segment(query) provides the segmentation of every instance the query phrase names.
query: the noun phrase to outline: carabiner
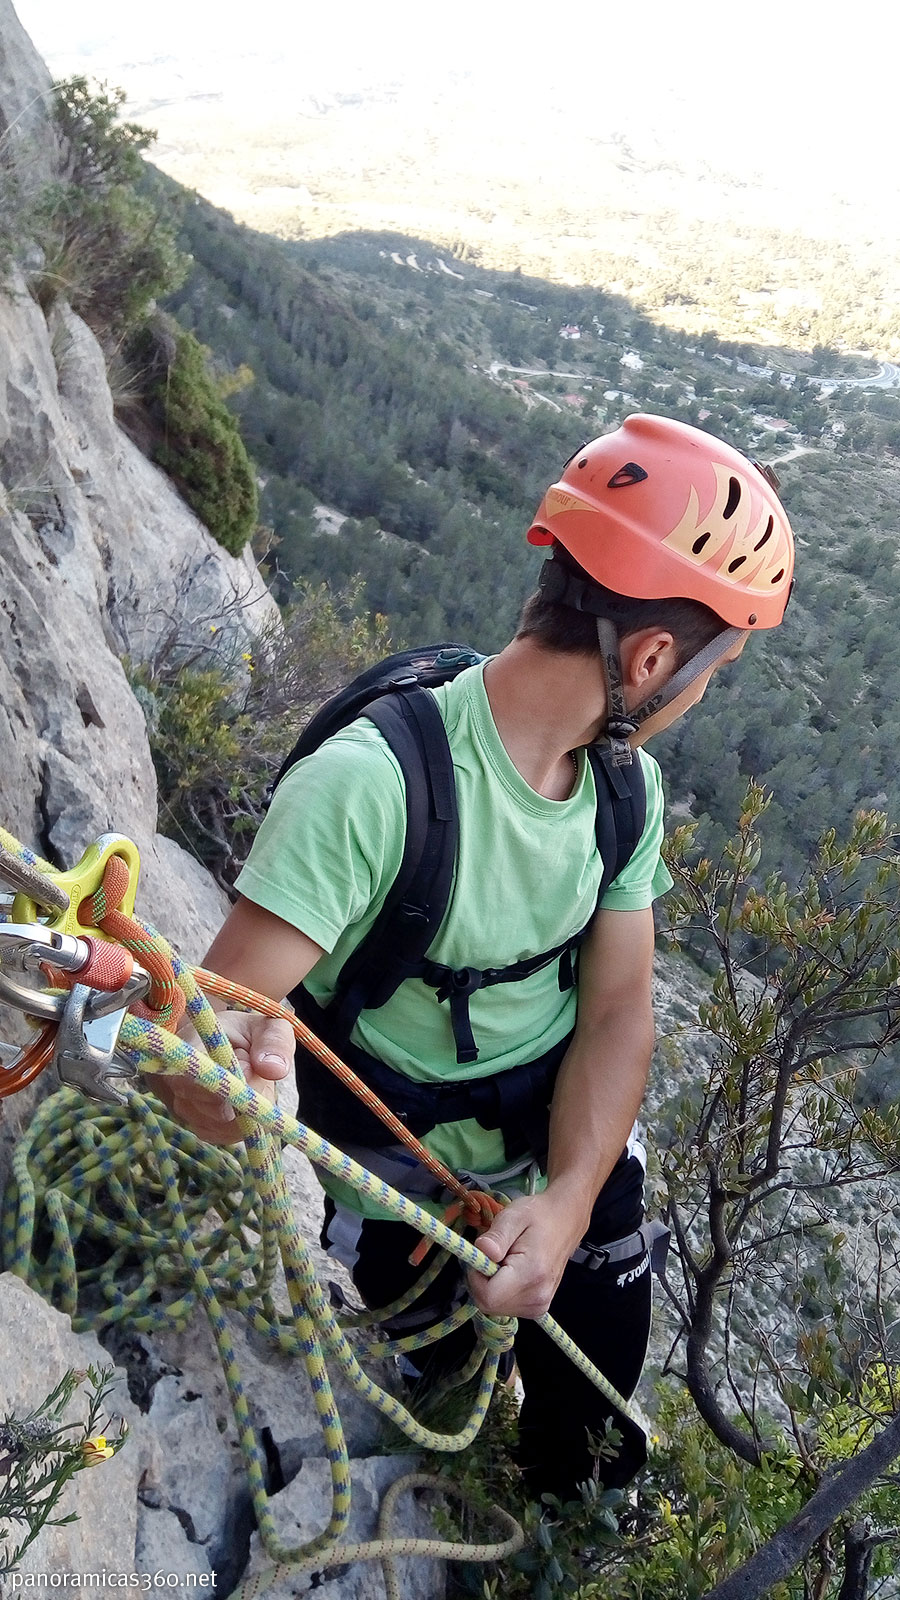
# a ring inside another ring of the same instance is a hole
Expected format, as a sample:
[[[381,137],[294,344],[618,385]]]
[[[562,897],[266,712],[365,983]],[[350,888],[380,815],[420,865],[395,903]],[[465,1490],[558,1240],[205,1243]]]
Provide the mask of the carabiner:
[[[62,1017],[68,994],[52,988],[53,969],[70,974],[84,974],[90,994],[86,1012],[90,1020],[127,1006],[147,992],[150,982],[149,974],[126,952],[109,943],[59,932],[40,924],[30,924],[0,923],[0,997],[29,1015],[57,1021]],[[41,988],[24,981],[31,972],[45,979]],[[112,959],[104,960],[107,952],[112,952]],[[96,971],[98,966],[105,968],[105,973]]]
[[[57,1030],[55,1022],[47,1021],[29,1044],[21,1049],[11,1061],[0,1063],[0,1099],[7,1097],[26,1087],[50,1064],[54,1054]]]
[[[66,995],[49,992],[43,967],[45,963],[67,972],[77,972],[87,965],[91,957],[91,947],[85,939],[58,932],[41,924],[0,923],[0,998],[30,1015],[55,1020],[61,1016]],[[26,974],[32,974],[45,981],[38,987],[26,981]]]

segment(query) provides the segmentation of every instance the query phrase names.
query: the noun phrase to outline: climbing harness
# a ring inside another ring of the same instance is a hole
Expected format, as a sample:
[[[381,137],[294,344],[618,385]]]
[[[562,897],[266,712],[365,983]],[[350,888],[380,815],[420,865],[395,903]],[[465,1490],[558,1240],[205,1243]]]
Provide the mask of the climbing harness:
[[[280,1149],[288,1143],[465,1265],[491,1276],[497,1266],[462,1235],[249,1087],[203,990],[245,1007],[288,1017],[298,1037],[348,1083],[356,1076],[300,1022],[275,1003],[182,961],[161,936],[132,914],[139,861],[130,841],[106,834],[69,873],[58,873],[0,830],[0,873],[12,878],[18,893],[0,904],[0,994],[40,1022],[40,1056],[0,1066],[0,1094],[12,1092],[54,1059],[62,1086],[41,1105],[13,1154],[13,1174],[0,1221],[5,1265],[69,1313],[76,1329],[127,1319],[132,1327],[183,1326],[196,1303],[204,1305],[225,1374],[263,1547],[274,1565],[236,1591],[248,1600],[278,1578],[356,1560],[381,1559],[388,1600],[400,1600],[394,1560],[402,1554],[476,1561],[498,1561],[520,1549],[525,1535],[511,1517],[494,1508],[506,1538],[477,1546],[392,1537],[389,1529],[397,1499],[406,1487],[452,1490],[442,1477],[403,1479],[384,1497],[377,1539],[356,1545],[345,1540],[350,1508],[349,1459],[326,1362],[332,1361],[355,1391],[403,1431],[417,1448],[462,1452],[474,1440],[486,1413],[502,1355],[513,1346],[515,1320],[488,1318],[469,1301],[435,1327],[397,1339],[373,1338],[353,1318],[343,1327],[321,1286],[292,1214]],[[303,1358],[323,1431],[332,1480],[332,1513],[327,1529],[296,1549],[279,1540],[265,1487],[265,1457],[254,1431],[224,1307],[233,1306],[277,1348]],[[479,1342],[458,1381],[479,1378],[469,1421],[453,1436],[433,1431],[365,1373],[358,1360],[422,1349],[471,1319]],[[139,1073],[186,1077],[233,1107],[244,1149],[217,1151],[168,1118],[153,1096],[136,1092]],[[422,1156],[455,1198],[459,1225],[485,1226],[503,1202],[465,1187],[394,1119],[396,1136]],[[616,1409],[641,1426],[633,1410],[548,1313],[538,1323]],[[443,1261],[438,1254],[408,1294],[368,1316],[377,1323],[402,1313],[433,1279]],[[99,1237],[109,1249],[104,1262],[78,1266],[78,1246]],[[200,1051],[169,1030],[185,1009],[204,1046]],[[280,1259],[291,1310],[279,1313],[270,1291]],[[133,1287],[122,1289],[137,1250],[149,1264]],[[92,1197],[100,1189],[119,1214],[111,1219]],[[359,1083],[388,1126],[392,1115]],[[89,1315],[78,1304],[83,1292],[94,1300]],[[83,1095],[99,1103],[86,1111]]]

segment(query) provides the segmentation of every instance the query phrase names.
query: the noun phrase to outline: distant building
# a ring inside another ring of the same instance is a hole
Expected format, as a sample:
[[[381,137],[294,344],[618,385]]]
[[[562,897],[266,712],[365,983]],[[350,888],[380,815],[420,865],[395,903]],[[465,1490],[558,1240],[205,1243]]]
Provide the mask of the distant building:
[[[570,340],[579,340],[582,336],[582,332],[579,326],[567,324],[560,328],[559,333],[559,337]]]
[[[787,420],[780,418],[775,418],[760,414],[753,414],[752,421],[758,426],[770,431],[783,432],[791,428],[792,424]]]
[[[644,364],[642,358],[637,351],[631,351],[629,350],[624,352],[620,360],[620,365],[634,371],[642,370]]]

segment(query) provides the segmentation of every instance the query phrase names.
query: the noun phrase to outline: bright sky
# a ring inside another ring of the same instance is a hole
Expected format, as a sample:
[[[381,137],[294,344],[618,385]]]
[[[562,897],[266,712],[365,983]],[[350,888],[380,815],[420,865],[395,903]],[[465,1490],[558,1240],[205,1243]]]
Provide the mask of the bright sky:
[[[536,118],[543,98],[563,103],[586,132],[653,130],[734,170],[770,170],[780,177],[846,191],[873,190],[879,204],[898,204],[893,159],[900,8],[879,0],[854,0],[853,6],[825,6],[817,0],[630,0],[526,9],[519,0],[453,0],[441,7],[413,0],[340,0],[340,5],[293,6],[274,0],[154,0],[154,6],[129,8],[117,0],[15,0],[20,18],[56,76],[83,69],[128,87],[128,69],[168,56],[196,86],[198,71],[211,89],[268,74],[276,94],[330,91],[391,79],[417,86],[424,98],[451,73],[466,71],[487,82],[496,101],[508,104],[510,117]]]

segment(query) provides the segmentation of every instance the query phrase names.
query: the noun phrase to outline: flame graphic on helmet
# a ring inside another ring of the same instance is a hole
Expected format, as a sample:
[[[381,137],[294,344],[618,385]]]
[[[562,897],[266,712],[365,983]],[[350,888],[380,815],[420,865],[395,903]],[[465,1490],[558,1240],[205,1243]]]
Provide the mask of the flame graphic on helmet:
[[[773,514],[772,508],[749,481],[732,467],[713,462],[717,490],[712,505],[701,513],[698,491],[691,485],[687,506],[681,520],[662,542],[664,546],[740,588],[760,594],[771,593],[772,586],[781,581],[790,565],[790,550],[782,518]]]

